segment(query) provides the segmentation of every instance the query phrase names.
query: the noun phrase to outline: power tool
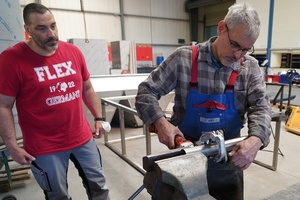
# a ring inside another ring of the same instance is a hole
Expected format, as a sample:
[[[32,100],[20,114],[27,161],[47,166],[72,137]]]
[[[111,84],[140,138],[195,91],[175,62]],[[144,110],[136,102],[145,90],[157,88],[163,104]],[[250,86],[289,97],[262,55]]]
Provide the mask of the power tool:
[[[178,134],[174,137],[175,148],[179,148],[194,147],[194,145],[191,141],[187,140],[182,136]],[[153,125],[152,124],[149,128],[149,130],[150,132],[155,133],[157,134],[157,130],[155,126]]]
[[[176,148],[181,148],[194,147],[194,145],[191,141],[187,140],[182,136],[178,134],[174,136],[176,137],[175,138],[174,141],[175,139],[175,144]]]

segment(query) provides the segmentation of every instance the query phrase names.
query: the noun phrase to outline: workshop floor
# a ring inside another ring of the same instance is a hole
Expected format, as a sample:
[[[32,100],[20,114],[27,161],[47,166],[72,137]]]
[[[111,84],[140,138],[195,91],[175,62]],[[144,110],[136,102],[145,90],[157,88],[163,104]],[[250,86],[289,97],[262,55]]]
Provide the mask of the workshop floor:
[[[277,170],[276,172],[256,164],[252,164],[245,172],[245,200],[252,200],[267,199],[272,200],[276,199],[280,200],[284,199],[300,199],[300,172],[299,168],[300,164],[300,160],[298,155],[300,151],[300,136],[289,132],[285,132],[284,123],[282,123],[280,139],[280,149],[283,155],[279,155]],[[110,189],[110,196],[112,200],[126,200],[138,190],[143,183],[143,176],[123,160],[104,145],[104,139],[99,139],[97,142],[103,157],[105,172],[107,179],[107,183]],[[9,194],[13,195],[19,200],[39,200],[43,199],[43,194],[32,176],[29,180],[14,182],[11,190],[6,193],[0,193],[0,199]],[[82,200],[87,199],[80,180],[74,167],[71,162],[68,174],[69,180],[69,187],[73,200]],[[145,154],[145,139],[136,139],[127,141],[127,156],[135,163],[142,165],[142,158]],[[259,152],[256,159],[272,166],[273,146],[274,139],[271,136],[271,143],[267,149]],[[167,151],[166,147],[159,143],[156,136],[152,136],[152,153],[155,154],[161,152]],[[140,135],[142,132],[142,128],[126,128],[126,136]],[[134,199],[139,200],[150,200],[151,198],[145,189]],[[113,128],[109,136],[109,140],[119,138],[119,128]],[[120,149],[120,145],[115,142],[115,147]],[[294,198],[289,190],[293,191]]]

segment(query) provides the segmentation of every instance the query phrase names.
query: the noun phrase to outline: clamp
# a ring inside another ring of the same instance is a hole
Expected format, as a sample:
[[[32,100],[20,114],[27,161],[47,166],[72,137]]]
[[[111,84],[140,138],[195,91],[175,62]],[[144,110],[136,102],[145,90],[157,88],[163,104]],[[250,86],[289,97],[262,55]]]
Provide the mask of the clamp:
[[[222,129],[218,129],[220,130],[216,130],[207,132],[202,132],[202,134],[199,140],[195,143],[197,146],[204,145],[210,145],[217,144],[218,146],[218,154],[214,157],[214,161],[218,163],[222,163],[227,162],[228,158],[227,155],[226,146],[225,148],[224,132]]]

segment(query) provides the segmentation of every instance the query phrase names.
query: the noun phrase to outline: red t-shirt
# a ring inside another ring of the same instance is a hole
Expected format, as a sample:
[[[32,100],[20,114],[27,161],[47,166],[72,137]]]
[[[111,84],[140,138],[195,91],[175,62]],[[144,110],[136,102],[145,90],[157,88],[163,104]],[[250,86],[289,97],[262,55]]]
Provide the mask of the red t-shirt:
[[[82,103],[82,95],[83,81],[88,80],[90,75],[87,69],[83,55],[77,47],[71,44],[60,41],[58,48],[54,54],[50,56],[42,56],[34,52],[23,42],[19,43],[3,52],[0,56],[0,93],[4,95],[16,97],[16,104],[19,123],[22,131],[24,147],[27,152],[35,156],[49,154],[67,150],[78,147],[92,138],[92,132],[84,114]]]

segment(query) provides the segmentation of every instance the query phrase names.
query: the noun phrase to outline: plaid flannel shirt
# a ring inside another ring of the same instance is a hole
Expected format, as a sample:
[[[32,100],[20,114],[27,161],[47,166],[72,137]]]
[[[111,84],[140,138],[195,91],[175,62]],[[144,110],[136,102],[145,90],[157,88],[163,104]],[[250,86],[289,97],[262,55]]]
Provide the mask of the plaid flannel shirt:
[[[248,123],[248,136],[258,136],[262,141],[265,148],[269,142],[270,131],[271,111],[270,103],[266,92],[266,86],[263,80],[257,60],[249,55],[244,55],[242,64],[238,63],[231,67],[224,67],[218,68],[213,64],[208,46],[211,41],[215,40],[215,37],[206,42],[198,44],[198,85],[198,92],[205,94],[223,94],[231,74],[232,70],[238,71],[238,75],[236,79],[234,87],[235,103],[242,124]],[[166,60],[162,62],[160,66],[151,73],[148,78],[139,85],[138,92],[136,99],[136,108],[140,117],[146,125],[150,125],[159,118],[164,116],[164,113],[159,106],[158,101],[160,97],[174,90],[175,94],[172,118],[170,122],[176,126],[180,124],[184,117],[186,108],[186,101],[189,90],[189,86],[191,79],[191,46],[184,46],[176,49]]]

